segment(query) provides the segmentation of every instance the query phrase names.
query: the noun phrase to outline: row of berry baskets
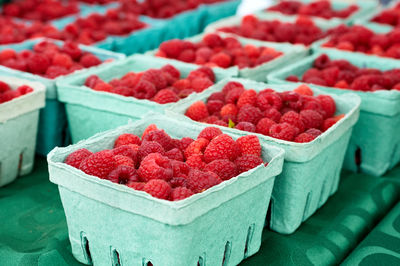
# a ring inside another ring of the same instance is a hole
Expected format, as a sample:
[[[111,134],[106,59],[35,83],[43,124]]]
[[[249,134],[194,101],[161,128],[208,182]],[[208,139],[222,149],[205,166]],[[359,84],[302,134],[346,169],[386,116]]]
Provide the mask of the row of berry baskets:
[[[234,265],[257,252],[261,243],[261,233],[265,226],[284,235],[292,233],[337,191],[342,167],[379,176],[395,166],[400,159],[399,136],[400,66],[395,54],[397,30],[380,34],[362,26],[343,26],[330,30],[336,22],[279,16],[275,14],[259,14],[241,19],[231,18],[211,24],[206,33],[183,41],[175,40],[165,42],[156,50],[143,55],[125,56],[100,49],[42,39],[16,45],[14,51],[7,49],[0,51],[0,81],[0,135],[9,156],[1,159],[0,186],[10,182],[18,175],[28,173],[33,164],[35,136],[40,108],[47,104],[41,112],[38,141],[40,147],[40,129],[45,134],[55,130],[54,136],[61,137],[65,128],[60,117],[67,118],[73,145],[63,148],[55,148],[48,156],[50,180],[58,185],[66,215],[73,255],[82,263],[100,265]],[[271,37],[254,33],[260,24],[264,27],[278,27],[280,31]],[[293,41],[293,27],[287,25],[295,25],[299,39]]]

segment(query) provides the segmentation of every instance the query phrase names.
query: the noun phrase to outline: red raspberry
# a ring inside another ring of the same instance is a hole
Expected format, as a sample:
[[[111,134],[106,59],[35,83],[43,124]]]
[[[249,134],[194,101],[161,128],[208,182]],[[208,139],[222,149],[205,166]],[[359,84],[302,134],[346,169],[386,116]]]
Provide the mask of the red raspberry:
[[[184,159],[184,157],[181,151],[178,148],[174,148],[170,150],[165,153],[165,156],[172,160],[183,161]]]
[[[194,141],[192,138],[186,137],[181,139],[179,144],[178,147],[181,151],[185,151],[190,144]]]
[[[27,60],[27,64],[29,72],[36,74],[45,74],[48,68],[50,67],[51,63],[49,59],[45,56],[41,54],[33,54],[32,57]]]
[[[192,88],[193,88],[195,92],[201,92],[213,85],[213,83],[210,79],[206,78],[196,78],[191,81]]]
[[[187,185],[189,189],[193,191],[195,193],[200,193],[212,187],[221,183],[222,181],[218,176],[210,172],[205,173],[195,169],[192,169],[189,174],[187,181]]]
[[[257,98],[257,107],[258,107],[263,111],[270,109],[272,107],[276,109],[276,110],[280,110],[281,109],[283,105],[281,97],[277,93],[273,92],[260,92]]]
[[[262,112],[258,108],[251,105],[244,105],[239,111],[237,117],[237,121],[240,122],[249,122],[253,124],[257,124],[258,122],[262,117]]]
[[[162,89],[154,96],[153,101],[154,101],[160,104],[165,104],[179,101],[179,98],[177,94],[170,89]]]
[[[126,184],[127,186],[131,188],[139,191],[143,191],[144,189],[144,187],[145,183],[139,182],[130,182]]]
[[[77,60],[82,56],[82,52],[78,45],[78,44],[69,41],[65,41],[62,47],[62,51],[69,55],[72,59]]]
[[[203,38],[203,42],[208,46],[212,48],[223,46],[224,46],[224,42],[222,38],[219,35],[215,34],[206,34]]]
[[[236,165],[232,162],[226,159],[222,159],[220,160],[215,160],[209,163],[205,166],[204,171],[209,172],[207,171],[212,172],[216,174],[217,176],[223,180],[228,180],[236,176],[237,172]]]
[[[228,92],[225,97],[225,102],[227,103],[236,104],[239,99],[241,96],[245,91],[245,89],[241,87],[235,87]]]
[[[204,151],[204,161],[208,163],[214,160],[221,159],[227,159],[232,161],[236,159],[238,155],[238,150],[240,150],[237,145],[235,141],[229,136],[225,134],[221,134],[213,139],[211,141]]]
[[[233,128],[240,130],[250,132],[256,132],[256,126],[253,124],[249,122],[240,122]]]
[[[202,120],[201,121],[201,122],[209,124],[215,124],[213,123],[219,120],[219,117],[216,115],[212,115]]]
[[[156,179],[152,179],[144,185],[144,189],[143,190],[152,196],[161,199],[165,199],[166,201],[169,197],[172,189],[171,188],[169,184],[164,180]]]
[[[138,173],[142,180],[146,182],[153,179],[157,179],[170,180],[173,176],[173,171],[172,166],[169,159],[165,157],[158,153],[151,153],[145,157],[142,161],[138,170]]]
[[[210,115],[209,114],[207,108],[207,107],[204,102],[200,101],[196,101],[198,102],[193,103],[186,111],[185,115],[192,119],[196,121],[199,121],[205,118]]]
[[[129,166],[121,165],[115,169],[108,175],[108,179],[112,182],[122,184],[126,184],[132,182],[139,182],[139,176],[135,168]]]
[[[79,167],[83,160],[84,160],[93,154],[93,153],[86,149],[80,149],[76,151],[75,151],[68,156],[65,160],[65,163],[71,166],[79,169]]]
[[[73,65],[73,61],[71,57],[69,55],[65,54],[58,53],[54,55],[52,59],[52,64],[55,65],[63,67],[68,69],[69,68]]]
[[[269,133],[269,136],[279,139],[288,141],[292,141],[295,137],[297,135],[298,129],[290,124],[286,123],[279,123],[281,124],[276,124],[271,126]]]
[[[310,87],[304,84],[301,85],[294,90],[294,92],[298,92],[297,93],[302,95],[313,96],[313,92]]]
[[[306,130],[307,129],[314,128],[319,129],[321,126],[324,120],[322,115],[318,112],[313,110],[304,110],[300,112],[300,116],[304,124]]]
[[[316,137],[312,135],[304,132],[305,133],[302,133],[296,137],[294,141],[300,143],[305,143],[313,141],[315,138]]]
[[[132,134],[126,133],[128,134],[123,134],[119,136],[116,140],[114,144],[114,148],[118,148],[118,147],[130,144],[135,144],[140,145],[141,143],[141,141],[139,137],[133,134]]]
[[[15,51],[11,49],[5,49],[1,51],[0,52],[0,62],[5,61],[11,59],[15,59],[17,55],[16,51]]]
[[[229,82],[223,87],[222,93],[226,95],[232,90],[236,88],[241,88],[243,93],[244,89],[245,90],[243,85],[241,83],[233,81]]]
[[[183,42],[182,40],[174,39],[162,43],[160,46],[160,50],[164,52],[168,57],[173,58],[177,58],[180,54],[182,50],[183,46],[182,47]]]
[[[231,56],[224,52],[221,52],[214,55],[210,58],[210,62],[213,63],[222,68],[228,68],[230,67],[232,63],[232,59]]]
[[[260,165],[261,164],[263,164],[263,160],[260,157],[252,155],[244,155],[240,157],[238,157],[235,161],[235,163],[237,167],[239,174],[245,172],[246,172]]]
[[[202,170],[206,165],[206,164],[203,160],[203,155],[197,154],[195,154],[187,158],[186,163],[189,167],[193,169],[197,169]]]
[[[165,152],[164,148],[158,142],[152,141],[146,141],[142,143],[143,144],[139,147],[138,152],[139,158],[142,160],[147,156],[152,153],[157,153],[164,154]]]
[[[182,177],[186,178],[189,173],[190,169],[190,167],[185,163],[181,161],[171,160],[171,164],[173,169],[173,176],[176,177]]]
[[[326,117],[323,118],[331,117],[335,114],[336,110],[336,105],[334,100],[331,96],[327,95],[318,95],[317,98],[321,105],[323,109],[326,113]]]
[[[208,102],[215,100],[216,100],[220,101],[224,103],[225,101],[225,94],[222,92],[215,92],[211,94],[208,99]]]
[[[191,82],[187,79],[180,79],[182,80],[177,80],[173,85],[173,87],[181,91],[188,89],[191,87]]]
[[[141,81],[137,84],[133,90],[133,96],[138,99],[151,99],[156,94],[157,90],[154,84],[146,80],[139,80]]]
[[[116,155],[114,158],[117,166],[129,166],[134,168],[135,167],[135,163],[132,159],[132,158],[126,156],[120,155]]]
[[[322,128],[323,131],[329,130],[328,129],[335,124],[344,117],[343,113],[342,115],[340,115],[330,118],[326,119],[323,123]]]
[[[304,132],[306,133],[315,136],[313,137],[317,137],[322,134],[322,131],[318,129],[312,128],[311,128],[306,131]]]
[[[186,187],[187,185],[186,177],[188,177],[186,176],[184,177],[175,177],[170,180],[169,183],[172,188],[181,187]]]
[[[7,83],[0,81],[0,82],[0,93],[3,93],[12,89],[10,87]]]
[[[172,140],[170,136],[163,130],[159,130],[157,129],[149,132],[143,137],[143,141],[154,141],[159,143],[164,149],[166,151],[170,150],[172,147]]]
[[[178,80],[179,78],[180,80],[180,71],[173,66],[169,64],[166,65],[161,68],[162,71],[167,73],[171,75],[174,78]]]
[[[214,138],[224,133],[218,128],[214,127],[206,127],[208,128],[204,128],[199,134],[197,138],[199,139],[201,138],[208,139],[206,140],[210,141]]]
[[[247,90],[242,93],[237,102],[237,106],[239,109],[247,104],[254,106],[256,105],[257,97],[257,93],[255,90],[249,89],[251,90]]]
[[[263,116],[272,120],[275,122],[279,123],[280,120],[282,115],[281,114],[278,110],[274,108],[270,108],[270,109],[265,110],[263,114]]]
[[[33,89],[30,87],[26,85],[21,85],[23,86],[18,87],[16,91],[17,91],[17,95],[19,93],[21,96],[33,92]],[[0,89],[1,91],[1,87]]]
[[[222,126],[224,127],[228,127],[228,123],[222,120],[217,120],[211,124]]]
[[[185,153],[185,158],[188,158],[193,155],[202,155],[210,141],[204,138],[198,138],[198,139],[192,142],[186,149],[184,153]]]
[[[155,86],[158,91],[167,87],[167,81],[163,75],[162,76],[162,71],[158,69],[150,69],[146,71],[145,71],[142,76],[142,80],[145,80],[151,83]]]
[[[202,47],[198,49],[197,49],[195,53],[196,55],[196,64],[206,64],[210,59],[214,52],[213,51],[213,50],[208,47]]]
[[[85,82],[84,85],[93,89],[100,80],[101,82],[101,79],[96,75],[92,75],[88,77]]]
[[[182,200],[186,198],[188,198],[194,194],[191,190],[185,187],[178,187],[174,189],[173,188],[171,195],[171,200],[173,201],[177,201]]]
[[[110,172],[114,170],[116,167],[116,163],[115,161],[113,152],[109,150],[105,150],[103,151],[97,152],[91,155],[81,162],[80,167],[79,165],[80,170],[81,170],[87,174],[90,175],[96,176],[103,179],[107,178]]]
[[[221,109],[224,105],[225,104],[221,101],[217,100],[208,100],[207,104],[207,109],[210,114],[219,113]]]
[[[292,125],[298,129],[300,133],[305,131],[304,130],[306,129],[301,117],[297,112],[293,111],[289,111],[282,116],[280,120],[280,123],[287,123]]]
[[[261,145],[259,140],[257,136],[251,135],[245,135],[247,136],[243,136],[237,139],[236,143],[237,143],[241,151],[242,156],[243,155],[245,154],[254,155],[260,157],[261,155]]]
[[[199,72],[205,74],[206,77],[213,82],[215,82],[216,78],[215,77],[214,71],[209,67],[203,66],[193,72]]]
[[[221,109],[220,113],[221,117],[228,116],[236,116],[238,112],[238,109],[235,104],[231,103],[224,105]]]
[[[177,59],[180,61],[182,61],[188,63],[192,63],[196,59],[196,55],[194,51],[195,50],[189,49],[184,49],[180,54]]]
[[[100,59],[96,56],[92,54],[89,53],[84,55],[80,58],[80,63],[83,67],[88,68],[99,65],[102,63]]]
[[[151,125],[147,126],[142,135],[142,139],[149,133],[152,131],[158,130],[157,126],[154,124],[149,124]]]

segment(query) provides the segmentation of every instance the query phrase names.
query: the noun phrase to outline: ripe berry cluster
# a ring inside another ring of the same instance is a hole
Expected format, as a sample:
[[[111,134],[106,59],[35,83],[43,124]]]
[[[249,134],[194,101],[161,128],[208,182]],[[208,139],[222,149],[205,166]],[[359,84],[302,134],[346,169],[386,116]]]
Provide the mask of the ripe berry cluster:
[[[43,41],[34,45],[33,50],[24,50],[20,52],[17,52],[11,49],[6,49],[0,52],[0,64],[7,67],[38,75],[52,79],[62,75],[66,75],[80,69],[87,68],[98,65],[101,63],[100,59],[96,56],[90,53],[82,51],[77,44],[70,42],[66,42],[60,47],[49,41]]]
[[[137,15],[124,12],[121,12],[117,9],[110,9],[104,15],[96,13],[90,15],[84,18],[79,18],[71,24],[67,25],[61,33],[61,39],[75,41],[84,44],[92,44],[104,40],[110,35],[119,35],[117,36],[125,35],[138,30],[145,28],[147,25],[139,20]]]
[[[101,4],[99,5],[107,4],[112,2],[116,2],[118,0],[79,0],[80,2],[84,2],[90,4]]]
[[[216,34],[208,34],[203,37],[202,41],[195,43],[187,41],[175,39],[162,43],[156,55],[160,57],[165,57],[179,60],[185,62],[214,67],[228,68],[233,66],[237,66],[240,68],[255,67],[274,59],[283,53],[272,48],[264,47],[257,47],[253,45],[243,45],[236,39],[231,37],[223,38]]]
[[[400,3],[397,4],[397,5],[390,9],[383,10],[383,11],[372,19],[373,22],[375,22],[383,24],[388,24],[395,27],[400,26]]]
[[[377,69],[369,68],[359,68],[344,60],[331,60],[326,54],[322,54],[313,62],[313,68],[308,69],[303,75],[301,79],[302,82],[325,86],[361,91],[394,90],[400,90],[400,69],[394,69],[385,71],[381,71]],[[300,81],[297,76],[289,76],[285,80],[296,82]]]
[[[166,65],[160,69],[150,69],[146,71],[138,73],[130,72],[126,74],[120,79],[113,79],[108,83],[102,80],[96,75],[89,76],[86,80],[85,85],[97,91],[103,91],[122,95],[139,99],[147,99],[162,104],[176,102],[194,92],[201,92],[214,84],[215,80],[215,75],[211,68],[206,67],[202,67],[189,73],[188,78],[181,78],[180,71],[171,65]]]
[[[8,84],[2,81],[0,81],[0,104],[6,102],[10,101],[13,99],[29,93],[33,91],[34,90],[30,87],[26,85],[19,86],[16,90],[12,90]]]
[[[343,50],[360,52],[379,56],[390,57],[400,59],[400,29],[395,29],[387,34],[377,34],[365,27],[357,25],[349,27],[350,26],[341,25],[327,32],[330,36],[329,41],[322,45],[325,47],[331,47]]]
[[[288,141],[303,142],[309,142],[313,140],[329,128],[343,117],[343,115],[335,116],[336,108],[335,101],[328,95],[323,95],[313,96],[313,92],[307,85],[302,85],[293,91],[277,92],[271,89],[265,89],[257,93],[254,89],[245,89],[241,83],[237,82],[229,82],[224,87],[222,91],[211,94],[206,103],[199,101],[192,104],[186,111],[185,115],[193,120],[237,129],[250,132],[254,132],[280,139]]]
[[[318,28],[310,18],[304,17],[299,17],[294,23],[282,22],[275,20],[261,20],[253,15],[248,15],[243,18],[240,25],[223,27],[218,29],[220,31],[236,34],[248,38],[273,42],[287,42],[295,44],[300,44],[309,45],[317,40],[327,36],[319,27]]]
[[[169,135],[152,124],[144,132],[141,138],[132,134],[122,134],[116,140],[113,149],[93,153],[85,149],[81,149],[72,153],[66,158],[65,163],[81,170],[87,174],[110,180],[115,183],[123,184],[136,190],[144,191],[157,198],[174,201],[181,200],[206,190],[222,182],[263,164],[261,157],[261,147],[258,137],[250,135],[234,140],[217,128],[209,127],[201,131],[196,140],[187,137],[180,139],[173,139]]]
[[[18,0],[4,5],[2,11],[2,15],[21,18],[26,19],[38,21],[46,21],[62,17],[69,15],[79,13],[79,8],[77,3],[73,1],[44,0]]]
[[[331,2],[326,0],[314,1],[310,3],[305,3],[298,1],[289,0],[289,1],[285,0],[280,2],[277,4],[267,9],[271,11],[277,11],[284,14],[291,15],[302,15],[322,17],[322,18],[329,19],[337,17],[338,18],[346,18],[348,17],[358,10],[357,5],[350,5],[346,8],[339,10],[333,9]]]

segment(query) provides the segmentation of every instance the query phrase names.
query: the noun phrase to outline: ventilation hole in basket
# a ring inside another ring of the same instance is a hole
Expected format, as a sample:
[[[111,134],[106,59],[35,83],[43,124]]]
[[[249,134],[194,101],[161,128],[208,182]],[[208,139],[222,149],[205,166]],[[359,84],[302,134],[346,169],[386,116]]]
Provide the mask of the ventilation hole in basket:
[[[251,244],[251,243],[254,231],[255,224],[253,224],[249,226],[247,234],[246,243],[245,242],[244,257],[247,258],[248,256],[249,245]]]
[[[226,246],[225,244],[224,258],[223,256],[222,266],[224,266],[228,265],[230,256],[231,254],[231,242],[227,241]]]
[[[270,223],[272,215],[272,212],[274,204],[274,201],[271,197],[267,212],[266,217],[265,226],[269,228],[270,227]]]
[[[120,256],[117,250],[116,249],[111,247],[111,254],[112,266],[121,266],[120,260]]]
[[[308,214],[308,210],[310,206],[311,202],[312,192],[309,192],[307,195],[307,197],[305,207],[304,209],[302,221],[306,220],[306,215]]]
[[[197,266],[205,266],[204,260],[202,256],[200,256],[198,262],[197,261]]]
[[[88,264],[92,264],[92,260],[89,246],[89,242],[87,238],[82,231],[81,236],[81,243],[84,254],[84,256]]]
[[[23,161],[23,154],[22,152],[19,156],[18,172],[18,176],[22,175],[21,174],[22,165]]]
[[[360,172],[361,171],[360,167],[362,162],[362,156],[361,149],[358,147],[355,152],[355,163],[357,167],[357,172]]]

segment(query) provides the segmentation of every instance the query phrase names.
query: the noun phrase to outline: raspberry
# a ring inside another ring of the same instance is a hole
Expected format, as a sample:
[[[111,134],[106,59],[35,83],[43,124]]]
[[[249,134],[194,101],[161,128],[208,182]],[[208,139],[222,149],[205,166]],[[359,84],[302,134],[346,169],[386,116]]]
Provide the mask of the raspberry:
[[[253,124],[257,124],[258,122],[262,117],[262,112],[258,108],[251,105],[244,105],[239,111],[237,117],[237,121],[240,122],[249,122]]]
[[[225,134],[221,134],[213,139],[211,141],[206,148],[204,152],[204,161],[208,163],[214,160],[221,159],[227,159],[232,161],[235,160],[238,155],[238,147],[235,141],[229,136]]]
[[[95,66],[96,66],[102,63],[100,59],[96,56],[88,53],[88,54],[83,55],[80,59],[80,63],[83,67],[88,68]]]
[[[92,75],[88,77],[85,82],[84,85],[93,89],[100,80],[101,82],[101,79],[96,75]]]
[[[262,118],[257,124],[256,128],[256,132],[267,136],[269,135],[270,129],[272,126],[276,124],[274,121],[268,118]]]
[[[213,48],[223,46],[224,44],[223,40],[219,35],[215,34],[206,34],[203,38],[203,42],[209,47]]]
[[[185,151],[190,144],[194,141],[192,138],[186,137],[181,139],[179,144],[178,147],[181,151]]]
[[[272,107],[278,110],[280,110],[281,109],[283,104],[282,101],[281,97],[277,93],[273,92],[260,92],[257,98],[257,107],[261,108],[259,109],[263,111],[264,111],[271,108]]]
[[[280,123],[287,123],[292,125],[297,128],[298,128],[299,132],[304,132],[305,128],[306,129],[301,117],[297,112],[293,111],[289,111],[282,116],[280,120]]]
[[[135,167],[135,163],[132,159],[132,158],[125,156],[121,155],[118,155],[114,156],[115,161],[117,166],[129,166],[134,168]]]
[[[290,124],[286,123],[279,123],[281,124],[276,124],[271,126],[269,133],[269,136],[279,139],[288,141],[292,141],[295,137],[297,135],[298,129]]]
[[[158,153],[151,153],[145,157],[142,161],[138,170],[138,173],[142,180],[146,182],[153,179],[157,179],[170,180],[173,176],[173,171],[172,166],[169,159],[165,157]]]
[[[172,147],[172,140],[170,136],[163,130],[159,130],[157,129],[149,132],[143,137],[143,141],[154,141],[159,143],[164,149],[166,151],[170,150]]]
[[[132,182],[138,182],[139,180],[139,176],[135,168],[128,166],[123,165],[119,165],[117,168],[110,172],[108,176],[108,180],[112,182],[122,184],[126,184]]]
[[[185,187],[178,187],[174,189],[173,189],[171,193],[171,200],[173,201],[177,201],[182,200],[186,198],[188,198],[194,194],[191,190]]]
[[[220,101],[224,103],[225,101],[225,94],[222,92],[215,92],[213,93],[209,96],[208,101],[211,101],[216,100]]]
[[[146,141],[142,143],[143,144],[139,147],[138,152],[139,158],[142,160],[148,155],[152,153],[155,153],[164,154],[165,152],[164,148],[158,142],[152,141]]]
[[[186,163],[189,167],[193,169],[197,169],[202,170],[206,165],[206,164],[203,160],[203,155],[199,154],[194,154],[187,158]]]
[[[212,187],[221,183],[222,181],[218,176],[210,172],[205,173],[195,169],[192,169],[189,174],[187,180],[187,185],[189,189],[195,193],[200,193]]]
[[[257,97],[257,93],[255,90],[249,89],[251,90],[247,90],[242,93],[237,102],[237,106],[239,109],[247,104],[254,106],[256,105]]]
[[[201,121],[201,122],[209,124],[212,124],[220,119],[219,118],[217,115],[212,115],[210,116],[209,116],[206,118],[202,120]]]
[[[187,79],[180,79],[182,80],[177,80],[173,85],[173,87],[181,91],[188,89],[191,87],[191,82]]]
[[[0,93],[3,93],[12,89],[10,87],[7,83],[0,81],[0,82]]]
[[[29,72],[36,74],[45,74],[48,68],[50,67],[51,63],[47,57],[41,54],[33,54],[32,57],[27,60],[27,64]]]
[[[206,140],[210,141],[214,138],[224,133],[218,128],[214,127],[206,127],[208,128],[204,128],[199,134],[197,138],[199,139],[201,138],[208,139]]]
[[[33,89],[30,87],[26,85],[21,85],[23,86],[18,87],[16,91],[17,91],[17,95],[19,93],[21,95],[25,95],[29,93],[33,92]],[[0,89],[1,91],[1,87]]]
[[[63,67],[68,69],[69,68],[73,65],[73,61],[71,57],[69,55],[65,54],[57,53],[57,55],[56,53],[52,59],[52,64],[55,65]]]
[[[103,151],[97,152],[89,156],[84,160],[81,163],[79,167],[82,171],[89,175],[97,176],[98,177],[103,179],[107,178],[110,172],[116,168],[116,163],[115,161],[113,152],[109,150],[105,150]]]
[[[239,174],[245,172],[246,172],[260,165],[261,164],[263,164],[263,160],[259,157],[254,155],[249,155],[245,154],[247,155],[243,155],[235,160],[235,163],[237,167]]]
[[[298,92],[297,93],[302,95],[313,96],[313,92],[310,87],[304,84],[301,85],[294,90],[294,92]]]
[[[166,65],[161,68],[162,71],[167,73],[171,75],[174,78],[178,80],[180,79],[180,71],[173,66],[169,64]]]
[[[263,116],[272,120],[275,122],[279,123],[279,122],[281,118],[281,114],[278,110],[274,108],[270,108],[270,109],[265,110],[263,114]]]
[[[181,151],[177,148],[174,148],[165,153],[165,156],[172,160],[183,161],[184,159],[184,157]]]
[[[144,187],[145,183],[139,182],[130,182],[125,185],[131,188],[139,191],[143,191],[144,189]]]
[[[65,41],[62,47],[62,51],[69,55],[73,60],[77,60],[81,57],[82,53],[81,49],[79,48],[78,44],[69,41]]]
[[[208,172],[212,172],[216,174],[217,176],[223,180],[228,180],[236,176],[237,175],[237,171],[236,166],[233,162],[230,161],[225,159],[220,159],[222,160],[215,160],[209,163],[204,167],[204,171]]]
[[[254,155],[260,157],[261,155],[261,145],[259,140],[257,136],[251,135],[246,135],[248,136],[243,136],[237,139],[236,143],[237,143],[241,151],[242,156],[243,155],[245,154]]]
[[[155,85],[148,81],[143,79],[135,86],[133,96],[138,99],[150,99],[155,95],[157,91]]]
[[[208,100],[207,104],[207,109],[210,114],[219,113],[221,109],[224,105],[225,104],[221,101],[217,100]]]
[[[154,124],[149,124],[151,125],[147,126],[142,135],[142,139],[149,133],[152,131],[158,130],[157,126]]]
[[[301,121],[302,120],[303,122],[306,130],[307,129],[314,128],[319,129],[321,126],[323,122],[323,117],[319,112],[312,110],[304,110],[300,112]]]
[[[215,82],[216,78],[215,77],[214,71],[209,67],[203,66],[196,70],[191,73],[195,72],[199,72],[204,74],[207,78],[213,82]]]
[[[182,45],[183,41],[182,40],[174,39],[162,43],[160,46],[160,50],[164,52],[169,57],[173,58],[177,58],[180,54],[182,50],[183,46]]]
[[[170,180],[169,183],[172,188],[181,187],[186,187],[187,185],[186,177],[188,177],[186,176],[184,177],[175,177]]]
[[[225,127],[228,127],[228,123],[222,120],[217,120],[212,123],[212,124],[221,126]]]
[[[250,132],[256,132],[256,126],[253,124],[249,122],[240,122],[233,128],[240,130]]]
[[[201,92],[213,85],[213,83],[210,79],[206,78],[196,78],[191,81],[192,88],[197,92]]]
[[[316,137],[312,135],[304,132],[305,133],[302,133],[296,137],[294,141],[300,143],[305,143],[313,141],[315,138]]]
[[[210,58],[210,62],[213,63],[222,68],[226,68],[230,67],[232,63],[232,59],[231,56],[224,52],[221,52],[214,55]]]
[[[195,60],[196,56],[194,50],[190,49],[184,49],[180,54],[177,59],[180,61],[186,62],[187,63],[191,63]]]
[[[322,131],[318,129],[312,128],[310,130],[309,128],[306,132],[305,130],[305,133],[315,136],[313,137],[317,137],[322,134]]]
[[[291,75],[287,77],[286,80],[286,81],[295,82],[299,82],[300,81],[298,77],[294,75]]]
[[[199,121],[205,118],[209,115],[207,108],[207,107],[204,102],[200,101],[196,101],[198,102],[193,103],[186,111],[185,115],[192,119],[192,120]]]
[[[336,110],[336,106],[335,102],[331,96],[327,95],[318,95],[317,98],[321,105],[323,109],[326,113],[326,117],[323,118],[331,117],[335,114]]]
[[[222,93],[226,95],[232,90],[236,88],[239,88],[239,92],[241,90],[243,92],[245,91],[244,87],[241,83],[233,81],[229,82],[223,87]],[[239,96],[240,98],[240,95]]]
[[[181,161],[171,160],[171,164],[173,169],[173,176],[176,177],[184,177],[186,178],[189,173],[190,169],[190,167],[185,163]],[[169,181],[172,182],[172,181],[173,180]]]
[[[209,140],[204,138],[198,138],[198,139],[192,142],[186,149],[184,153],[185,154],[185,158],[188,158],[193,155],[202,155],[206,148],[209,143]]]
[[[331,118],[326,119],[323,123],[322,128],[323,131],[329,130],[328,129],[335,124],[341,119],[345,116],[343,115],[339,115]]]
[[[221,109],[220,113],[221,117],[228,116],[236,116],[238,112],[238,109],[235,104],[230,103],[225,105],[221,108]]]
[[[144,185],[143,191],[147,192],[149,194],[154,197],[161,199],[168,199],[172,190],[169,184],[164,180],[156,179],[152,179]]]
[[[17,55],[17,54],[14,50],[10,49],[5,49],[1,51],[0,52],[0,62],[5,61],[9,59],[15,59]]]
[[[151,82],[155,86],[158,91],[167,87],[167,81],[162,73],[162,71],[158,69],[150,69],[146,71],[145,71],[142,76],[142,80],[145,80]]]
[[[83,160],[84,160],[93,154],[93,153],[86,149],[80,149],[76,151],[75,151],[68,156],[65,160],[65,163],[71,166],[79,169],[79,167]]]
[[[225,102],[229,104],[230,103],[235,105],[241,96],[245,91],[245,89],[241,87],[235,87],[228,92],[225,97]]]
[[[135,144],[140,145],[141,143],[141,141],[139,137],[133,134],[123,134],[119,136],[114,143],[114,148],[118,148],[118,147],[130,144]]]

